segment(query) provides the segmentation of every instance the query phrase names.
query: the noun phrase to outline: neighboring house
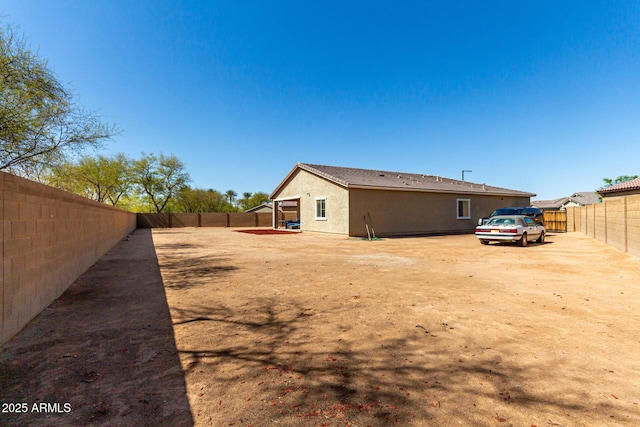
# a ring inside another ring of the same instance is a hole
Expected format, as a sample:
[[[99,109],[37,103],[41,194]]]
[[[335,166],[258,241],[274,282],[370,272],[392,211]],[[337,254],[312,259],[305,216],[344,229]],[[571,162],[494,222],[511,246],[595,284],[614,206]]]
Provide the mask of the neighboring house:
[[[245,212],[268,213],[273,213],[273,206],[271,202],[267,202],[246,210]],[[297,209],[297,203],[290,201],[286,201],[284,202],[280,202],[278,210],[282,212],[295,212]]]
[[[640,194],[640,177],[635,179],[600,189],[598,192],[603,198],[610,198],[617,197]]]
[[[289,173],[269,197],[276,202],[296,202],[298,210],[301,230],[343,234],[351,236],[367,236],[367,226],[379,236],[466,233],[474,232],[478,219],[501,207],[514,206],[529,206],[530,198],[536,194],[428,175],[360,169],[299,163]],[[274,215],[274,228],[284,227]]]
[[[245,212],[266,213],[272,213],[273,211],[272,204],[270,203],[262,203],[262,204],[246,210]]]
[[[600,195],[595,192],[577,192],[568,197],[564,197],[552,200],[546,200],[532,201],[531,205],[542,210],[564,210],[568,207],[589,205],[601,202],[600,201]]]

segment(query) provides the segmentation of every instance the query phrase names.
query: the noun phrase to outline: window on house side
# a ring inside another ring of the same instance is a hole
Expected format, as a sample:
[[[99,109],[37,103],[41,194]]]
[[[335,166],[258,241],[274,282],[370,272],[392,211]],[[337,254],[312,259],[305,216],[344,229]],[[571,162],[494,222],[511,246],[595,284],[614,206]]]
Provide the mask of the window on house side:
[[[316,215],[315,219],[318,220],[326,220],[326,200],[327,199],[324,198],[320,199],[316,199]]]
[[[470,219],[471,215],[470,214],[470,199],[457,199],[457,219]]]

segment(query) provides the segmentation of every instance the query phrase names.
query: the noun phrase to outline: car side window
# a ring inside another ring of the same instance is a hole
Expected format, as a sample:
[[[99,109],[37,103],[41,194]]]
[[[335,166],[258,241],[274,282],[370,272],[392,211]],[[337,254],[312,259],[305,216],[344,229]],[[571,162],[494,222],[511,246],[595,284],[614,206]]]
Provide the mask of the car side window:
[[[527,226],[531,226],[534,225],[534,221],[531,218],[527,217],[522,218],[524,219],[525,223]]]

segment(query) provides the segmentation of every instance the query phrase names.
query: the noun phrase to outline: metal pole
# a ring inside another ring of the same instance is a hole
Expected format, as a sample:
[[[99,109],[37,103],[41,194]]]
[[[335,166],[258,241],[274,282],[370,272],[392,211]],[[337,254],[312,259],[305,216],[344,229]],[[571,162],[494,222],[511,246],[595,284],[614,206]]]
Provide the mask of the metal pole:
[[[472,172],[472,170],[462,170],[462,181],[465,181],[465,172]]]

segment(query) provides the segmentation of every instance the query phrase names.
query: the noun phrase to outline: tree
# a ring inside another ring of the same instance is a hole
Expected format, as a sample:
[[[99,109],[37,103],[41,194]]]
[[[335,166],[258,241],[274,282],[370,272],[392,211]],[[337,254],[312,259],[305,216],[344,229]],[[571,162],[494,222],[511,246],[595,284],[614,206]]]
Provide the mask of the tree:
[[[233,190],[228,190],[224,193],[227,198],[229,204],[233,206],[235,201],[236,196],[237,198],[237,193]]]
[[[163,212],[175,194],[183,188],[190,181],[190,177],[188,173],[185,169],[185,165],[174,155],[166,156],[162,154],[156,157],[153,153],[149,154],[142,153],[142,158],[133,162],[133,174],[134,180],[141,193],[145,195],[153,206],[157,213]]]
[[[28,49],[24,40],[18,37],[11,26],[0,27],[0,169],[31,178],[37,178],[42,168],[61,164],[71,155],[90,147],[97,147],[117,133],[115,126],[103,124],[95,115],[82,109],[71,91],[64,87],[49,68],[47,62]]]
[[[81,157],[77,163],[66,162],[51,169],[47,183],[62,189],[67,190],[91,199],[117,206],[121,199],[132,188],[132,182],[131,160],[125,155],[121,153],[110,157],[102,155],[95,157]]]
[[[255,193],[243,193],[243,199],[241,199],[240,204],[241,209],[245,211],[249,209],[260,205],[269,201],[269,195],[263,192],[257,192]]]
[[[603,178],[604,184],[605,182],[604,188],[614,185],[632,180],[638,178],[638,175],[629,176],[627,175],[622,175],[624,176],[620,176],[615,179],[605,178]]]
[[[189,187],[184,187],[176,194],[176,202],[178,209],[182,212],[223,212],[226,203],[224,196],[219,192],[212,189],[207,190],[199,189],[193,189]]]
[[[245,210],[249,208],[247,207],[250,203],[250,198],[252,197],[252,193],[250,192],[243,192],[243,198],[238,202],[240,209],[244,211]]]

